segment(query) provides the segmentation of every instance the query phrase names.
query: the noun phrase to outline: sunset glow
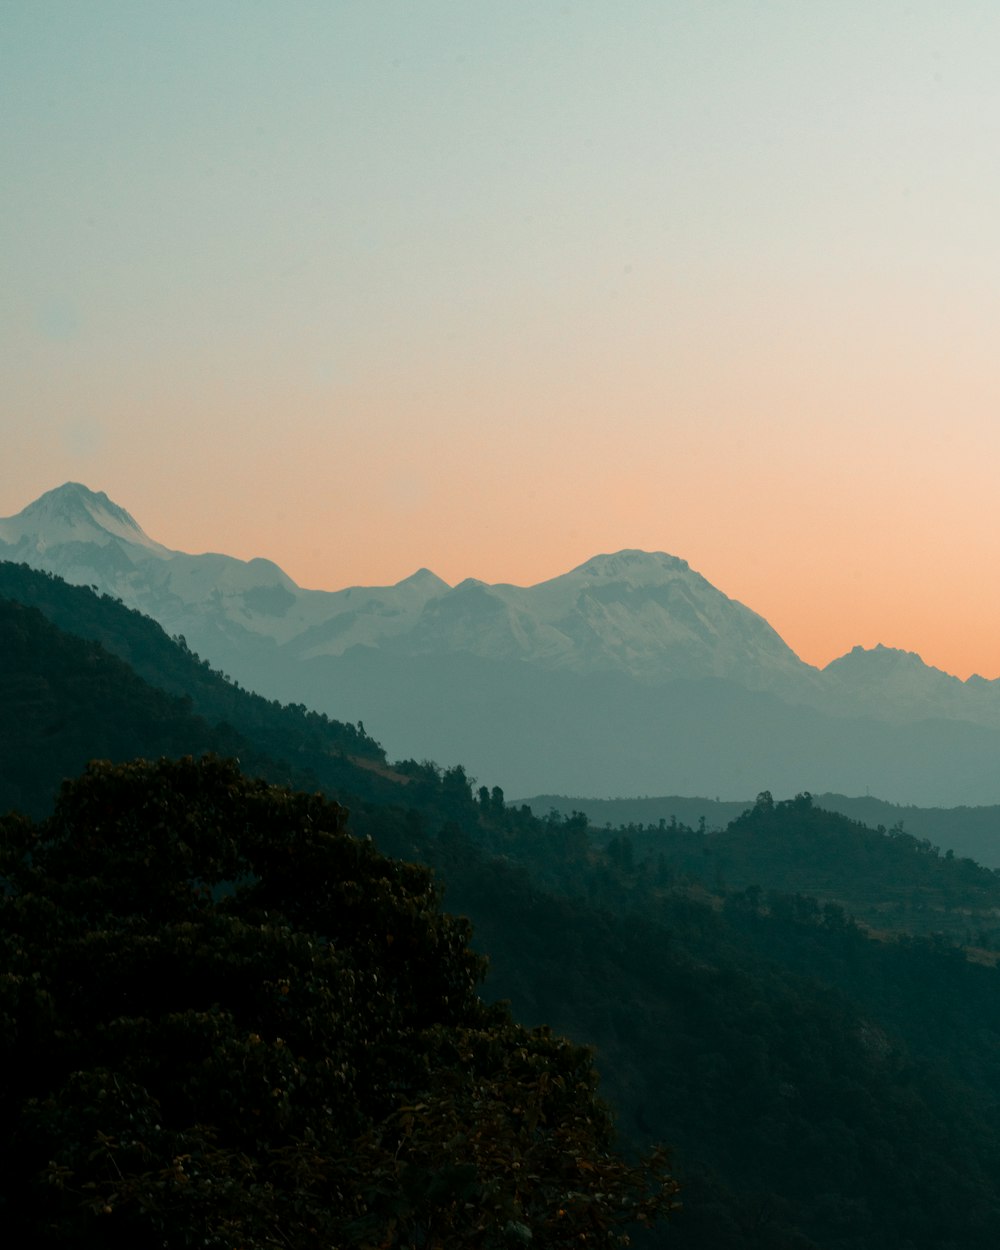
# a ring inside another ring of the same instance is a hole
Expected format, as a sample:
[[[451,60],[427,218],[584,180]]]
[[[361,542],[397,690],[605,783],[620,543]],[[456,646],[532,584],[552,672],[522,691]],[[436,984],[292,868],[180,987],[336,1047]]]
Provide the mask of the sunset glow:
[[[387,2],[128,5],[110,0],[5,5],[0,13],[0,142],[8,186],[0,210],[4,344],[0,514],[7,517],[64,480],[80,480],[130,510],[150,535],[171,548],[272,558],[305,587],[393,583],[425,565],[452,584],[466,577],[531,585],[597,554],[627,547],[671,552],[766,618],[803,659],[821,666],[857,644],[898,646],[955,675],[1000,676],[997,468],[1000,458],[998,170],[1000,9],[984,2],[844,4],[677,2],[469,5]]]

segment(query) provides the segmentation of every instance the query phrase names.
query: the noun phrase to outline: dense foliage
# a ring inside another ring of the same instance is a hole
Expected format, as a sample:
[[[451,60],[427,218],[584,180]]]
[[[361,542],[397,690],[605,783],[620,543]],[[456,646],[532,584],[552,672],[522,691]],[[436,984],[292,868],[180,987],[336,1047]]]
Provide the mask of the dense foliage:
[[[671,1205],[674,1188],[660,1155],[633,1165],[611,1152],[611,1117],[597,1098],[591,1054],[543,1030],[522,1030],[501,1007],[485,1008],[476,991],[483,962],[468,949],[469,925],[439,912],[427,870],[390,860],[343,830],[343,810],[325,800],[245,780],[233,764],[210,759],[93,767],[64,789],[52,818],[37,827],[11,816],[2,825],[0,1041],[4,1079],[0,1099],[0,1219],[14,1244],[37,1246],[397,1247],[618,1245],[625,1225],[652,1219]]]

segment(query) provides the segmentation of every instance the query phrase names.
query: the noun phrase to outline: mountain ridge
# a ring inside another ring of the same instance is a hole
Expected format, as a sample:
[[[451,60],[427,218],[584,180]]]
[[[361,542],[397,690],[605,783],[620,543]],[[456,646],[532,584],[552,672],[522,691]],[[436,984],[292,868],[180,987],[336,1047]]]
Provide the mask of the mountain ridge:
[[[680,557],[630,548],[596,555],[563,574],[526,587],[467,578],[454,587],[424,567],[392,586],[352,586],[332,591],[301,588],[273,561],[174,551],[147,536],[133,516],[106,496],[74,482],[45,494],[14,517],[0,519],[0,559],[21,561],[77,584],[93,585],[150,617],[242,684],[268,698],[304,702],[341,720],[364,720],[396,757],[458,759],[502,781],[508,792],[624,793],[709,792],[738,797],[760,783],[779,791],[863,793],[871,787],[895,801],[940,805],[1000,802],[1000,784],[989,781],[1000,746],[1000,680],[954,678],[893,647],[855,648],[821,670],[803,662],[763,617],[715,587]]]
[[[0,518],[0,555],[54,572],[77,584],[95,584],[171,627],[197,638],[208,617],[214,618],[202,645],[218,645],[213,633],[230,633],[233,646],[250,645],[246,634],[270,635],[279,645],[352,607],[356,628],[335,630],[329,653],[341,654],[352,645],[378,645],[411,627],[416,651],[462,648],[489,658],[517,656],[530,662],[585,671],[623,671],[646,680],[666,680],[679,675],[734,676],[768,686],[767,668],[779,686],[815,670],[803,663],[759,614],[723,594],[679,557],[630,549],[596,555],[568,572],[527,587],[468,578],[453,587],[425,567],[390,587],[352,587],[331,591],[303,589],[271,561],[244,561],[214,553],[188,555],[153,541],[125,509],[76,482],[47,492],[12,518]],[[265,629],[255,604],[266,602],[260,592],[278,585],[296,598],[300,613],[289,617],[290,601],[279,614],[289,628]],[[493,643],[484,642],[483,617],[491,617]],[[749,650],[761,672],[754,677],[743,653]],[[75,518],[70,532],[59,519],[71,512]],[[450,600],[446,607],[428,608],[434,599]],[[395,625],[380,630],[378,620],[395,619]],[[163,567],[155,569],[148,562],[153,554]],[[102,549],[113,546],[117,559]]]

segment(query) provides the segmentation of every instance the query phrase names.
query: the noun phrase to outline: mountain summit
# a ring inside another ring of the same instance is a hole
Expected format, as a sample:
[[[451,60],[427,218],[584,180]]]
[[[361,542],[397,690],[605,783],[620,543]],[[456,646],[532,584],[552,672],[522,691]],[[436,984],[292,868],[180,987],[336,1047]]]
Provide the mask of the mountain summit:
[[[615,553],[598,555],[571,570],[567,576],[578,575],[592,579],[611,580],[636,585],[645,585],[657,582],[674,574],[688,572],[690,567],[687,561],[662,552],[647,552],[636,549],[625,549]]]
[[[149,538],[131,515],[123,508],[112,502],[104,492],[95,492],[80,483],[69,482],[45,493],[14,517],[0,519],[0,542],[17,547],[32,548],[40,552],[72,544],[93,544],[102,547],[114,542],[139,546],[158,557],[171,554],[165,547]]]

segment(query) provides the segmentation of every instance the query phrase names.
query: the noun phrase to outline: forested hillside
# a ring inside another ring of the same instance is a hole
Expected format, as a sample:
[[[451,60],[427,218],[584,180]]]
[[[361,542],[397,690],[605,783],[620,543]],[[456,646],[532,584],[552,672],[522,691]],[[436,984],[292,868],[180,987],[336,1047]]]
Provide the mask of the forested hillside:
[[[287,707],[243,689],[189,650],[183,638],[170,639],[156,622],[107,595],[102,595],[23,565],[0,560],[0,599],[7,598],[38,608],[53,623],[71,634],[100,643],[110,652],[129,664],[139,676],[169,693],[190,698],[193,709],[212,723],[238,717],[243,731],[252,730],[262,741],[276,744],[292,732],[300,742],[310,742],[315,750],[383,761],[385,752],[358,726],[335,721],[298,705]]]
[[[872,829],[841,814],[824,809],[808,793],[777,801],[764,792],[722,829],[708,829],[702,820],[696,830],[675,820],[650,826],[630,825],[617,831],[606,828],[596,834],[599,842],[626,859],[664,859],[672,867],[723,893],[763,887],[786,894],[803,893],[840,906],[874,931],[947,935],[964,944],[1000,950],[1000,874],[966,857],[959,857],[905,831],[901,825]]]
[[[527,808],[509,808],[497,787],[479,786],[460,769],[406,761],[388,766],[373,743],[360,752],[318,749],[314,734],[342,734],[300,709],[273,709],[283,726],[282,758],[309,763],[312,787],[350,801],[352,831],[371,836],[386,854],[431,865],[445,888],[446,906],[473,919],[475,946],[491,957],[485,995],[510,999],[515,1018],[526,1025],[546,1024],[596,1048],[597,1067],[625,1138],[643,1148],[658,1140],[671,1146],[684,1206],[665,1229],[648,1235],[660,1244],[714,1250],[754,1247],[836,1250],[991,1250],[1000,1240],[1000,973],[991,965],[997,876],[901,833],[872,829],[822,810],[806,796],[784,802],[763,794],[747,813],[714,836],[682,825],[593,830],[583,816],[536,816]],[[46,751],[39,727],[56,708],[65,721],[53,740],[101,756],[102,722],[132,726],[115,748],[155,756],[202,749],[214,728],[185,707],[183,682],[167,698],[94,643],[83,644],[21,606],[7,604],[10,636],[24,642],[5,680],[17,718],[33,725],[35,750]],[[220,689],[244,765],[258,751],[261,771],[281,770],[240,708],[260,706],[160,633],[165,663]],[[57,765],[21,780],[22,806],[35,810],[47,803]],[[113,605],[92,595],[87,606],[117,651]],[[51,580],[44,590],[58,601],[61,585]],[[341,772],[321,778],[324,760]],[[175,736],[155,739],[157,725]]]
[[[337,722],[302,705],[284,706],[240,688],[187,649],[183,639],[170,640],[158,624],[112,599],[17,564],[0,561],[0,676],[5,714],[0,729],[0,811],[15,805],[40,817],[50,808],[60,781],[77,773],[95,756],[114,760],[209,750],[240,757],[252,771],[307,789],[322,786],[366,793],[379,791],[385,762],[384,751],[358,726]]]

